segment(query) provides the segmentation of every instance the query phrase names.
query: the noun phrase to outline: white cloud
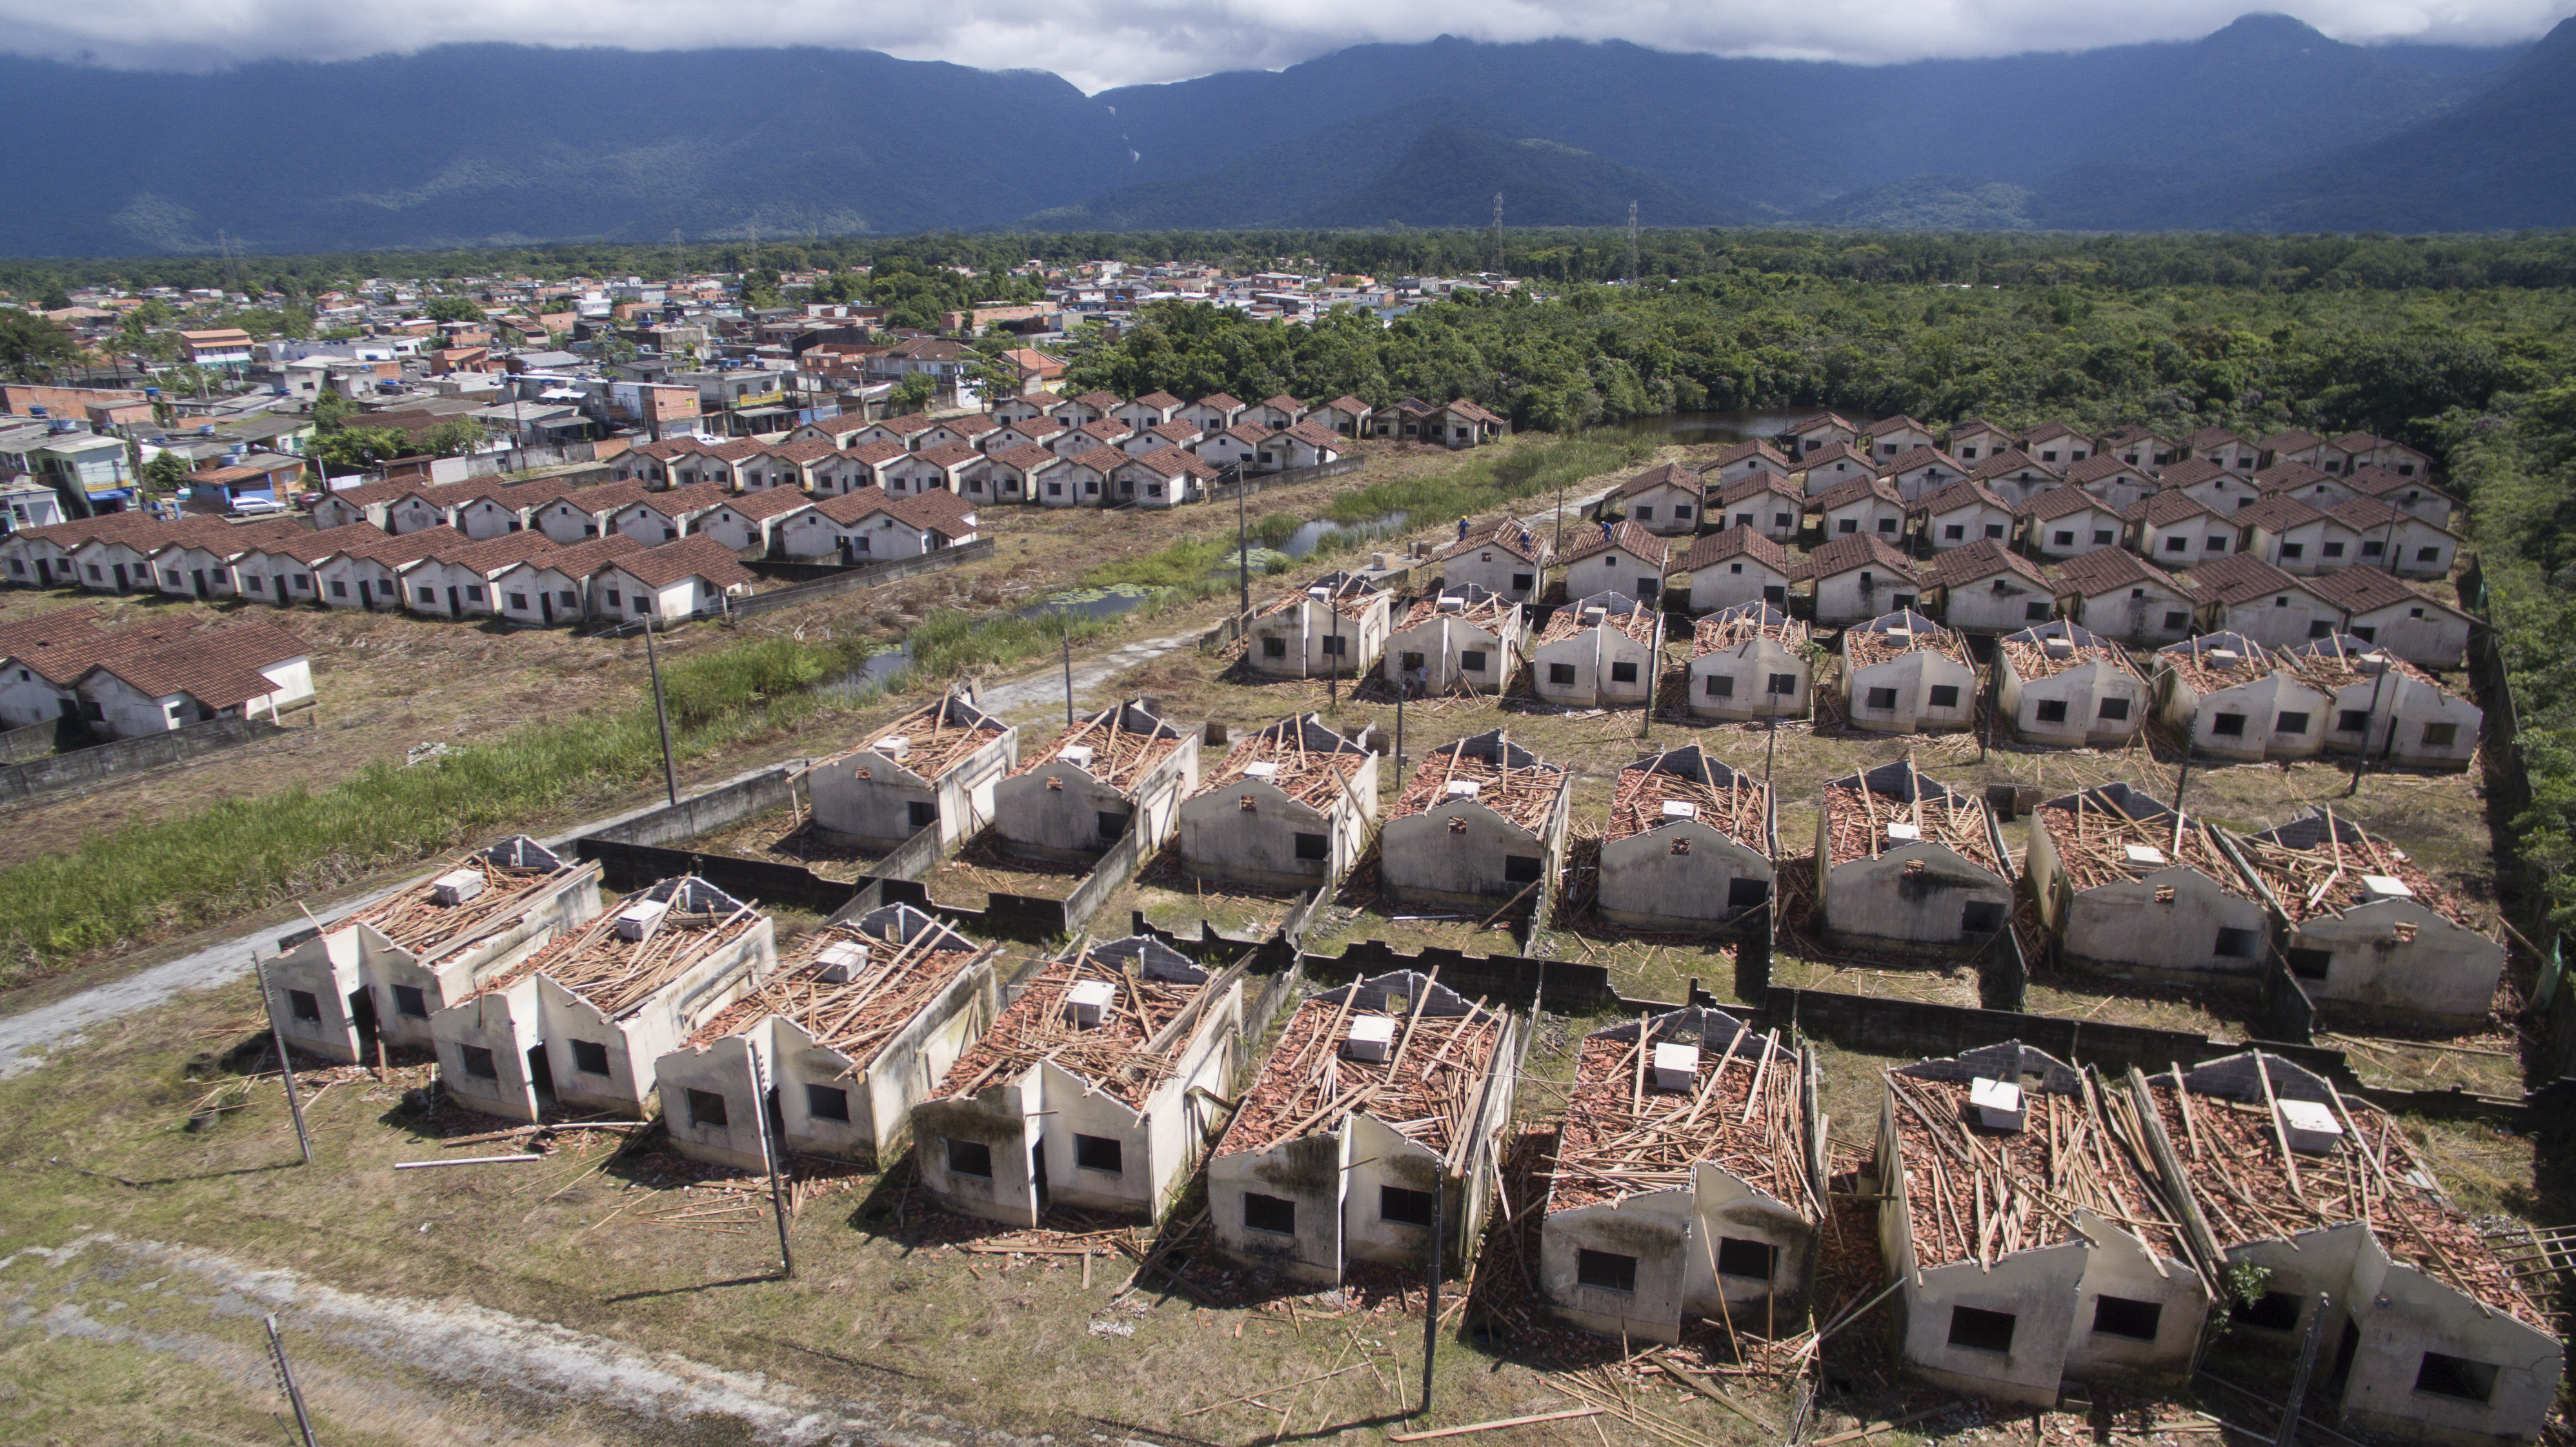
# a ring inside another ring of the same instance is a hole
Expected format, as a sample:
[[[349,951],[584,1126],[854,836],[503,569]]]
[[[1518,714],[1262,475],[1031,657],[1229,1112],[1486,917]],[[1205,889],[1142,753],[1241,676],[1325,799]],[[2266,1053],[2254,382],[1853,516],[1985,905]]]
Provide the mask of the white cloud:
[[[964,0],[930,7],[886,0],[850,0],[824,11],[806,0],[405,0],[98,0],[68,9],[53,0],[0,0],[0,49],[117,65],[201,70],[261,57],[342,58],[465,40],[661,49],[802,44],[868,49],[982,67],[1050,69],[1087,90],[1246,68],[1277,68],[1355,43],[1416,41],[1445,33],[1482,40],[1623,39],[1668,50],[1881,63],[1932,57],[1983,56],[2199,37],[2235,19],[2247,0],[2153,0],[2126,6],[2047,0],[1428,0]],[[2336,39],[2487,45],[2533,38],[2576,9],[2576,0],[2307,0],[2299,16]]]

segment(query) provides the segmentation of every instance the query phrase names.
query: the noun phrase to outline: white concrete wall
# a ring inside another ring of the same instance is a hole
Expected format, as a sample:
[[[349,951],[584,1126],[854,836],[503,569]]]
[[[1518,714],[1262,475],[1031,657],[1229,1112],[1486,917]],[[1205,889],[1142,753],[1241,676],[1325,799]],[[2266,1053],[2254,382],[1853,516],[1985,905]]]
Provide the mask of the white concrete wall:
[[[2011,719],[2012,734],[2023,742],[2064,747],[2115,747],[2126,743],[2142,728],[2153,705],[2151,685],[2132,671],[2096,659],[2033,682],[2022,682],[2007,653],[2000,652],[1995,666],[2001,670],[2000,710]],[[2053,702],[2063,706],[2064,717],[2056,721],[2041,720],[2042,705]],[[2119,718],[2104,717],[2103,703],[2111,699],[2125,705]]]
[[[1880,732],[1946,731],[1970,728],[1973,724],[1978,688],[1975,671],[1945,654],[1919,649],[1895,658],[1849,671],[1846,707],[1852,726]],[[1936,705],[1931,694],[1936,687],[1956,690],[1949,703]],[[1893,690],[1893,701],[1883,708],[1872,701],[1873,690]]]
[[[435,1013],[431,1021],[442,1087],[469,1108],[519,1121],[535,1122],[539,1106],[526,1052],[545,1042],[538,999],[538,980],[532,976],[503,990],[480,995]],[[472,1046],[490,1050],[495,1078],[477,1077],[468,1068],[464,1051]]]
[[[1920,946],[1947,946],[1969,938],[1963,915],[1968,904],[1994,905],[2009,919],[2013,886],[1990,870],[1939,844],[1919,841],[1824,869],[1820,901],[1827,928],[1833,935]],[[1818,810],[1818,860],[1829,858],[1825,810]]]
[[[1178,830],[1184,862],[1195,874],[1265,887],[1307,890],[1339,878],[1360,853],[1377,803],[1377,757],[1369,756],[1352,777],[1349,789],[1336,791],[1318,807],[1294,802],[1272,784],[1246,777],[1186,800],[1180,805]],[[1326,834],[1328,858],[1308,861],[1295,857],[1296,834]],[[1254,809],[1241,808],[1243,797],[1254,799]]]
[[[1693,819],[1663,824],[1625,838],[1604,841],[1600,851],[1598,908],[1606,918],[1642,930],[1699,931],[1734,917],[1750,906],[1730,902],[1736,879],[1760,881],[1767,895],[1774,879],[1774,865],[1757,850],[1738,842],[1703,820]]]
[[[1697,717],[1735,721],[1772,719],[1793,720],[1808,717],[1813,705],[1812,670],[1806,655],[1788,649],[1767,636],[1695,658],[1689,665],[1686,697],[1690,712]],[[1789,674],[1796,680],[1792,691],[1775,695],[1767,691],[1773,674]],[[1721,677],[1733,680],[1730,693],[1723,697],[1712,694],[1707,680]]]
[[[2495,986],[2506,960],[2503,947],[2414,900],[2381,900],[2334,913],[2314,914],[2293,928],[2288,949],[2324,951],[2330,956],[2324,976],[2302,979],[2314,999],[2362,1008],[2392,1021],[2472,1027],[2489,1019]]]
[[[1418,696],[1446,694],[1461,685],[1479,693],[1495,693],[1505,686],[1518,662],[1518,614],[1501,624],[1501,634],[1453,615],[1438,615],[1391,635],[1385,647],[1380,671],[1391,686],[1412,677]],[[1418,671],[1408,661],[1413,653],[1421,657]],[[1480,667],[1467,667],[1471,652]]]
[[[1536,858],[1541,879],[1562,851],[1562,823],[1568,795],[1561,781],[1557,800],[1538,830],[1520,828],[1478,800],[1451,799],[1416,814],[1387,821],[1381,832],[1381,878],[1387,897],[1407,902],[1481,908],[1512,899],[1528,888],[1529,880],[1506,878],[1509,858]],[[1463,821],[1464,829],[1452,830],[1451,820]]]
[[[346,928],[323,932],[267,962],[269,1015],[291,1045],[339,1061],[354,1063],[362,1061],[360,1033],[350,998],[365,991],[357,932]],[[296,991],[311,994],[320,1019],[308,1020],[297,1017],[292,996]]]

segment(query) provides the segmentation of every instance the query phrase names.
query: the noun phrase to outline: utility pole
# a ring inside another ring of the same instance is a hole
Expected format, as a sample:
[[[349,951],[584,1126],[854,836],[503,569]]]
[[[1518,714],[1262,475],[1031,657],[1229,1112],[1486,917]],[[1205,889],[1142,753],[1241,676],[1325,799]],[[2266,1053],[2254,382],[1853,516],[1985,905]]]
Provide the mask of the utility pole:
[[[1240,619],[1250,613],[1248,589],[1248,536],[1245,508],[1245,481],[1239,461],[1235,466],[1238,509],[1238,563],[1239,609],[1238,628],[1243,626]]]
[[[1339,632],[1338,585],[1329,589],[1326,604],[1331,621],[1330,643],[1327,650],[1328,666],[1328,713],[1338,713],[1338,667],[1341,643]]]
[[[1639,203],[1632,199],[1628,206],[1626,284],[1633,288],[1636,284],[1638,275]]]
[[[1065,684],[1065,702],[1067,726],[1071,727],[1074,722],[1074,688],[1070,657],[1070,638],[1069,630],[1061,638],[1063,657],[1063,668]]]
[[[1444,1170],[1435,1174],[1434,1206],[1431,1223],[1429,1266],[1426,1284],[1426,1313],[1420,1406],[1417,1415],[1427,1415],[1432,1411],[1435,1360],[1441,1312],[1446,1175]]]
[[[2377,718],[2377,712],[2387,675],[2393,663],[2393,656],[2382,657],[2374,682],[2363,730],[2363,738],[2355,756],[2352,777],[2347,797],[2357,796],[2371,745],[2371,729]],[[2393,718],[2389,721],[2389,742],[2393,749],[2395,722]],[[2338,651],[2342,652],[2342,639],[2335,640]]]
[[[304,1447],[318,1447],[307,1409],[291,1371],[276,1316],[272,1313],[264,1317],[273,1363],[282,1390],[292,1408]]]
[[[1502,274],[1502,237],[1504,202],[1504,192],[1498,191],[1492,197],[1491,268],[1496,275]]]
[[[793,1279],[795,1272],[789,1235],[789,1216],[787,1196],[782,1180],[778,1158],[784,1143],[773,1143],[770,1123],[768,1078],[764,1062],[755,1051],[752,1061],[756,1093],[754,1104],[758,1117],[758,1131],[769,1182],[782,1262],[781,1279]]]
[[[658,669],[658,657],[653,628],[653,615],[648,611],[643,617],[648,656],[648,668],[651,677],[661,746],[665,767],[668,802],[674,806],[678,803],[675,766],[667,710],[662,682]]]
[[[252,955],[256,978],[268,1017],[273,1043],[278,1055],[291,1115],[298,1138],[304,1164],[313,1165],[313,1151],[285,1038],[276,1015],[274,997],[269,988],[264,966],[254,948]]]

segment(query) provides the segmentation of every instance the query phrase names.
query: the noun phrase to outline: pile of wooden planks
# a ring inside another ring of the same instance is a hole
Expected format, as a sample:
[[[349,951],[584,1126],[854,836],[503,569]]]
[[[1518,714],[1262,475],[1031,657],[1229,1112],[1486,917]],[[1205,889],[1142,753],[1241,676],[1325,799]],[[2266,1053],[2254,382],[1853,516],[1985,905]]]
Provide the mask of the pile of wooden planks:
[[[2127,1108],[2127,1098],[2099,1090],[2090,1076],[2083,1076],[2081,1097],[2025,1085],[2026,1127],[2018,1133],[1972,1129],[1968,1123],[1970,1083],[1910,1076],[1900,1069],[1884,1076],[1892,1096],[1908,1192],[1915,1257],[1921,1267],[1973,1261],[1986,1266],[2021,1250],[2056,1245],[2075,1230],[2078,1209],[2088,1209],[2138,1236],[2160,1255],[2181,1258],[2183,1236],[2140,1167],[2130,1142],[2143,1142],[2142,1131],[2114,1128],[2113,1113]]]
[[[2134,671],[2124,651],[2113,645],[2097,640],[2089,643],[2078,642],[2065,655],[2051,653],[2045,646],[2009,636],[1999,641],[1998,646],[2011,660],[2016,675],[2026,681],[2049,677],[2087,663],[2106,662],[2125,671]]]
[[[1324,606],[1346,618],[1356,620],[1363,618],[1384,589],[1354,574],[1341,572],[1318,577],[1305,586],[1282,596],[1256,609],[1254,617],[1267,617],[1309,605]],[[1328,599],[1318,600],[1311,593],[1317,588],[1327,589]]]
[[[1506,623],[1519,605],[1510,599],[1490,595],[1480,600],[1465,603],[1458,609],[1442,610],[1439,595],[1426,595],[1413,602],[1396,626],[1398,631],[1432,621],[1444,616],[1495,632]]]
[[[1094,750],[1093,762],[1084,771],[1111,788],[1126,789],[1158,763],[1183,747],[1180,736],[1170,731],[1144,731],[1123,728],[1125,710],[1122,705],[1067,729],[1047,750],[1017,767],[1014,777],[1054,764],[1068,747],[1088,745]]]
[[[936,1092],[936,1098],[970,1097],[997,1078],[1014,1078],[1042,1061],[1049,1061],[1135,1108],[1141,1106],[1155,1085],[1174,1074],[1188,1039],[1172,1029],[1211,986],[1150,980],[1086,949],[1074,960],[1049,962],[994,1022],[981,1040],[956,1061]],[[1113,1004],[1096,1028],[1078,1028],[1069,1017],[1065,1001],[1075,982],[1104,981],[1116,987]]]
[[[2172,671],[2200,697],[2251,682],[2282,669],[2282,659],[2250,640],[2243,640],[2245,647],[2233,661],[2221,662],[2213,658],[2216,648],[2176,645],[2157,654],[2160,664]]]
[[[1889,661],[1914,652],[1929,651],[1942,654],[1974,668],[1973,662],[1955,632],[1919,620],[1910,634],[1900,638],[1881,631],[1860,627],[1847,630],[1844,636],[1844,649],[1850,664],[1855,669]]]
[[[1733,609],[1700,619],[1694,627],[1693,658],[1736,647],[1755,638],[1768,637],[1795,651],[1808,643],[1810,635],[1806,624],[1779,611],[1756,605]]]
[[[835,758],[876,748],[881,741],[898,737],[908,739],[908,750],[901,760],[903,768],[923,779],[936,780],[1006,731],[1000,724],[973,715],[954,695],[946,696],[874,731],[865,742]]]
[[[1636,1041],[1596,1036],[1583,1043],[1563,1128],[1549,1209],[1571,1209],[1655,1191],[1690,1188],[1695,1165],[1706,1161],[1818,1221],[1825,1211],[1822,1183],[1808,1179],[1805,1117],[1799,1101],[1800,1061],[1796,1050],[1781,1045],[1776,1031],[1757,1036],[1741,1025],[1725,1044],[1699,1039],[1698,1071],[1688,1091],[1658,1091],[1650,1085],[1650,1062],[1659,1021],[1642,1018]]]
[[[576,933],[562,936],[484,985],[476,994],[496,993],[540,972],[613,1020],[637,1007],[710,954],[755,929],[762,918],[753,903],[742,903],[729,912],[685,912],[675,904],[639,941],[624,940],[616,933],[619,913],[648,897],[642,891],[617,902]]]
[[[1998,857],[1990,833],[1983,803],[1921,776],[1909,755],[1902,766],[1909,777],[1911,799],[1874,788],[1868,773],[1824,784],[1820,801],[1827,823],[1832,866],[1881,855],[1888,846],[1886,827],[1892,823],[1907,823],[1919,830],[1922,842],[1939,843],[2009,879],[2013,876],[2009,862]]]
[[[1368,1114],[1414,1142],[1454,1159],[1493,1069],[1501,1033],[1500,1014],[1477,1000],[1465,1016],[1425,1014],[1426,987],[1405,1012],[1354,1009],[1355,987],[1345,987],[1305,1001],[1291,1018],[1276,1049],[1216,1148],[1217,1155],[1263,1150],[1283,1141],[1335,1128],[1351,1114]],[[1352,1019],[1381,1015],[1394,1021],[1395,1041],[1383,1063],[1344,1058],[1340,1048]]]
[[[1678,801],[1696,806],[1696,819],[1759,851],[1767,849],[1767,812],[1764,787],[1739,773],[1727,788],[1654,768],[1648,762],[1622,770],[1614,793],[1605,839],[1623,839],[1652,829],[1664,822],[1663,804]]]
[[[457,864],[454,869],[480,874],[485,886],[475,898],[457,906],[442,906],[432,902],[436,880],[423,880],[357,913],[353,918],[374,928],[396,945],[419,954],[484,934],[520,915],[527,894],[536,886],[570,873],[570,865],[556,870],[498,865],[478,853]]]
[[[2079,891],[2134,878],[2148,871],[2180,865],[2194,868],[2232,894],[2251,897],[2253,892],[2214,840],[2207,825],[2180,817],[2140,820],[2115,799],[2095,789],[2076,792],[2074,808],[2044,806],[2037,812],[2071,886]],[[2132,865],[2125,850],[2132,845],[2157,850],[2164,863]]]
[[[2325,808],[2318,843],[2307,849],[2293,849],[2263,835],[2239,836],[2236,841],[2249,864],[2261,875],[2294,923],[2321,912],[2346,909],[2369,901],[2360,881],[2365,874],[2392,877],[2406,885],[2418,902],[2473,931],[2486,932],[2465,908],[2402,850],[2371,834],[2350,819],[2338,819],[2331,807]]]
[[[780,970],[762,979],[683,1042],[700,1048],[774,1014],[789,1018],[815,1037],[816,1043],[850,1059],[850,1075],[867,1068],[881,1049],[977,959],[990,952],[945,929],[923,928],[909,945],[891,946],[846,925],[829,925],[799,938],[792,954],[782,959]],[[858,943],[870,948],[872,963],[865,973],[845,983],[826,982],[817,956],[823,948],[836,943]]]
[[[1593,627],[1604,627],[1652,648],[1660,643],[1663,625],[1662,616],[1653,604],[1634,602],[1625,612],[1609,607],[1597,622],[1585,616],[1588,610],[1578,601],[1556,609],[1534,644],[1545,645],[1573,637]]]
[[[1351,778],[1371,756],[1356,748],[1310,750],[1297,723],[1252,735],[1230,752],[1197,793],[1203,794],[1243,781],[1251,764],[1276,763],[1277,773],[1264,779],[1298,803],[1319,807],[1335,792],[1349,790]]]
[[[1535,761],[1521,768],[1510,767],[1511,748],[1506,734],[1497,736],[1492,757],[1468,751],[1472,737],[1430,753],[1408,783],[1387,818],[1402,818],[1426,812],[1449,799],[1453,781],[1476,784],[1476,800],[1521,828],[1536,829],[1545,821],[1561,789],[1564,771],[1556,765]]]
[[[2245,1101],[2186,1088],[2178,1070],[2149,1077],[2148,1087],[2195,1200],[2223,1249],[2355,1221],[2365,1223],[2390,1257],[2412,1264],[2486,1305],[2553,1334],[2554,1313],[2545,1309],[2477,1227],[2443,1198],[2433,1169],[2390,1115],[2327,1087],[2346,1136],[2330,1154],[2302,1155],[2291,1152],[2272,1101]]]

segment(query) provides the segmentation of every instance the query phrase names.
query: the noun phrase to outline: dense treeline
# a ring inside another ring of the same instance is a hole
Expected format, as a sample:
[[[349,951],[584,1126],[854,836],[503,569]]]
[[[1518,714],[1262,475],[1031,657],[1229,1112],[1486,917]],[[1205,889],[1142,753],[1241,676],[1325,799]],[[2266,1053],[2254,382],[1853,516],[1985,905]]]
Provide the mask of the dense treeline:
[[[1058,264],[1106,258],[1136,263],[1204,261],[1254,267],[1311,261],[1339,272],[1387,276],[1494,271],[1556,283],[1608,282],[1628,275],[1627,238],[1613,229],[1505,229],[1499,239],[1485,231],[1040,233],[825,238],[755,246],[740,242],[689,245],[577,243],[532,248],[214,257],[144,257],[0,261],[0,288],[27,299],[57,287],[91,284],[256,287],[301,296],[369,277],[433,279],[465,275],[638,276],[887,264],[999,271],[1032,259]],[[1638,244],[1638,276],[1674,280],[1741,271],[1855,281],[2023,286],[2076,284],[2125,290],[2214,285],[2285,292],[2576,285],[2576,233],[2537,232],[2505,236],[2392,237],[2379,234],[2296,236],[2162,234],[2118,236],[1705,229],[1644,231]]]
[[[1480,294],[1426,307],[1383,327],[1368,315],[1341,313],[1304,328],[1275,328],[1214,307],[1158,303],[1118,342],[1078,357],[1065,385],[1134,394],[1159,388],[1187,397],[1221,389],[1239,397],[1352,395],[1379,406],[1403,395],[1474,399],[1526,427],[1560,430],[1675,410],[1829,406],[1942,420],[1977,414],[2010,426],[2049,417],[2102,425],[2140,419],[2186,432],[2214,423],[2265,432],[2285,426],[2366,427],[2421,442],[2440,413],[2535,385],[2564,366],[2576,307],[2568,291],[2270,292],[2244,288],[1977,287],[1875,284],[1733,271],[1666,286],[1569,288],[1559,304]]]

